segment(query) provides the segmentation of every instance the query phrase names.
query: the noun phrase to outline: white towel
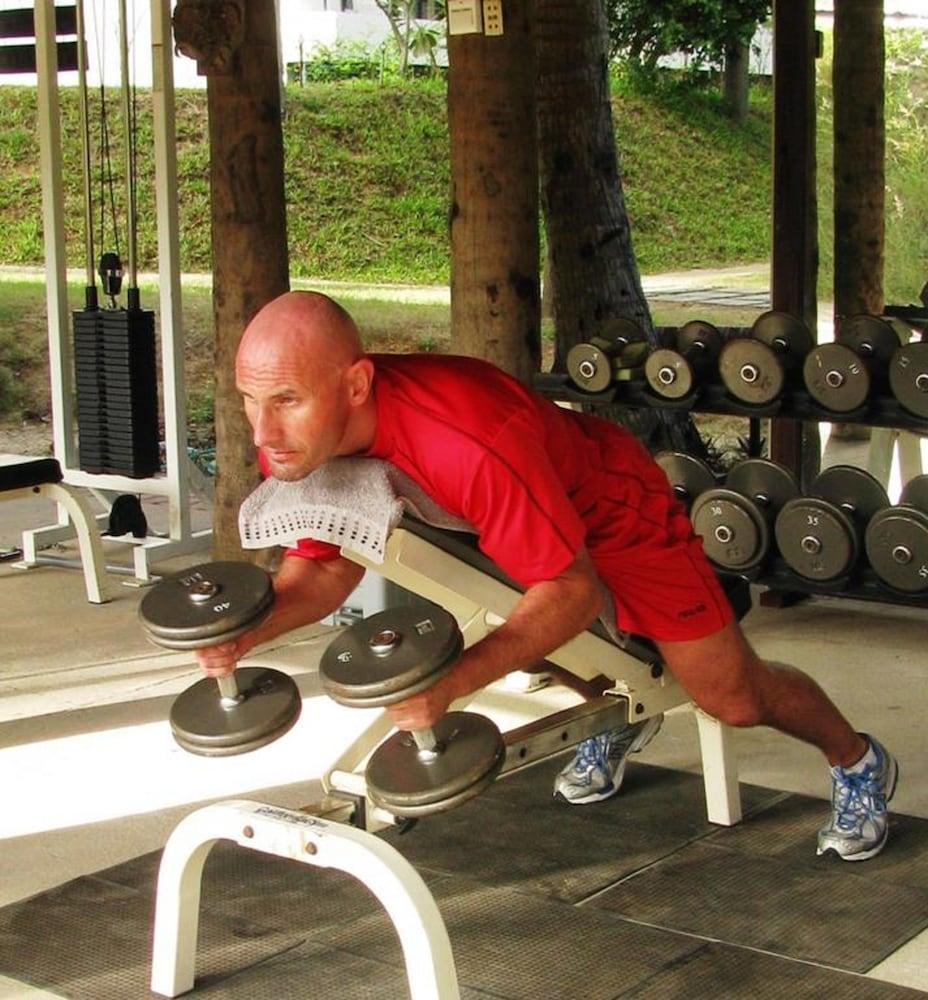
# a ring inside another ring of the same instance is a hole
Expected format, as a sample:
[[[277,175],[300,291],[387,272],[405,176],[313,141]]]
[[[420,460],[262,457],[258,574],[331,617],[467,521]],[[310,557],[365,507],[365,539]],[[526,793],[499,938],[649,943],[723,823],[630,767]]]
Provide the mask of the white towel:
[[[383,460],[367,458],[334,458],[298,482],[283,482],[269,477],[242,503],[239,514],[240,537],[244,548],[262,548],[274,545],[292,545],[302,538],[309,538],[333,544],[362,556],[376,564],[383,564],[388,536],[407,510],[431,525],[447,529],[474,532],[474,528],[465,521],[443,510],[405,473]]]

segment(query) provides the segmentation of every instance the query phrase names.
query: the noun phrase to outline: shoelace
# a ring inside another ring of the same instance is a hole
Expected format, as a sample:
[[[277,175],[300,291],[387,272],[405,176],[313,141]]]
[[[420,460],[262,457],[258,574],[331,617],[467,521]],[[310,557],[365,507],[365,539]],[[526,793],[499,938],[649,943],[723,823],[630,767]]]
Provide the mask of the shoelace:
[[[870,817],[874,811],[886,809],[873,768],[867,767],[860,774],[841,770],[836,783],[834,799],[834,808],[838,814],[837,825],[844,830],[854,830],[864,820]]]
[[[606,738],[602,736],[595,736],[582,741],[578,748],[577,756],[575,760],[574,770],[583,774],[597,766],[605,768],[605,750]]]

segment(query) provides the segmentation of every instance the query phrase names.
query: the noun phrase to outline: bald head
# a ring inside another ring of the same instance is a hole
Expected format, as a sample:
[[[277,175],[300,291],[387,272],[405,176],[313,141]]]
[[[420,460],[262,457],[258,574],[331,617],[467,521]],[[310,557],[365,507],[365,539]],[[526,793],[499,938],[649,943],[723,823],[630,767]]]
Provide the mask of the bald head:
[[[271,301],[258,312],[247,327],[239,346],[236,365],[266,363],[275,358],[285,359],[306,375],[323,367],[333,367],[341,372],[364,354],[358,330],[350,315],[339,305],[327,296],[313,292],[297,291],[286,293]]]
[[[242,336],[236,359],[236,380],[255,439],[276,478],[289,481],[302,478],[334,456],[359,453],[371,445],[376,425],[376,407],[372,396],[373,364],[364,354],[357,328],[348,313],[325,295],[308,292],[290,292],[274,300],[257,313]]]

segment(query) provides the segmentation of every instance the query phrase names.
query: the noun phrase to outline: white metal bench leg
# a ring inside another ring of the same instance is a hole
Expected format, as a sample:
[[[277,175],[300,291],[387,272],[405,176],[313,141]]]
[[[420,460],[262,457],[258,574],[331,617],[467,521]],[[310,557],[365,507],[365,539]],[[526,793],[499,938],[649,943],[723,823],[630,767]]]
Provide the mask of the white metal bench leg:
[[[88,600],[92,603],[105,603],[110,599],[106,591],[105,562],[102,544],[96,521],[87,505],[79,495],[60,483],[42,484],[40,491],[42,495],[62,505],[66,510],[73,523],[77,535]]]
[[[207,806],[187,816],[170,835],[160,865],[156,901],[151,991],[172,998],[193,989],[202,869],[209,851],[219,839],[229,839],[243,847],[321,867],[338,869],[359,879],[380,900],[394,924],[401,942],[412,1000],[460,1000],[451,946],[440,912],[421,876],[394,848],[369,833],[306,814],[249,801],[236,800]]]
[[[732,734],[728,727],[697,709],[696,714],[698,726],[708,818],[710,822],[725,826],[735,825],[742,819],[742,811],[736,759],[732,742]]]

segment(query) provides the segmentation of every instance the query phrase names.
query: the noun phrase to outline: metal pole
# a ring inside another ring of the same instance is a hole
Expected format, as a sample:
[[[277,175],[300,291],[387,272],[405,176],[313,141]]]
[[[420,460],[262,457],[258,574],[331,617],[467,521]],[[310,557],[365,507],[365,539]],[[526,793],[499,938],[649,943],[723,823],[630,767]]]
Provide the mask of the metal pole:
[[[79,105],[82,131],[81,135],[82,141],[85,221],[86,273],[87,296],[96,299],[96,281],[94,263],[94,249],[91,188],[91,159],[89,123],[84,9],[83,0],[76,0],[76,15],[79,91]],[[87,301],[88,308],[96,308],[96,302]]]
[[[134,161],[134,144],[132,132],[129,86],[127,6],[126,0],[119,0],[120,61],[121,69],[121,85],[126,171],[127,223],[127,244],[129,289],[137,288],[136,241],[136,230],[133,165]]]

